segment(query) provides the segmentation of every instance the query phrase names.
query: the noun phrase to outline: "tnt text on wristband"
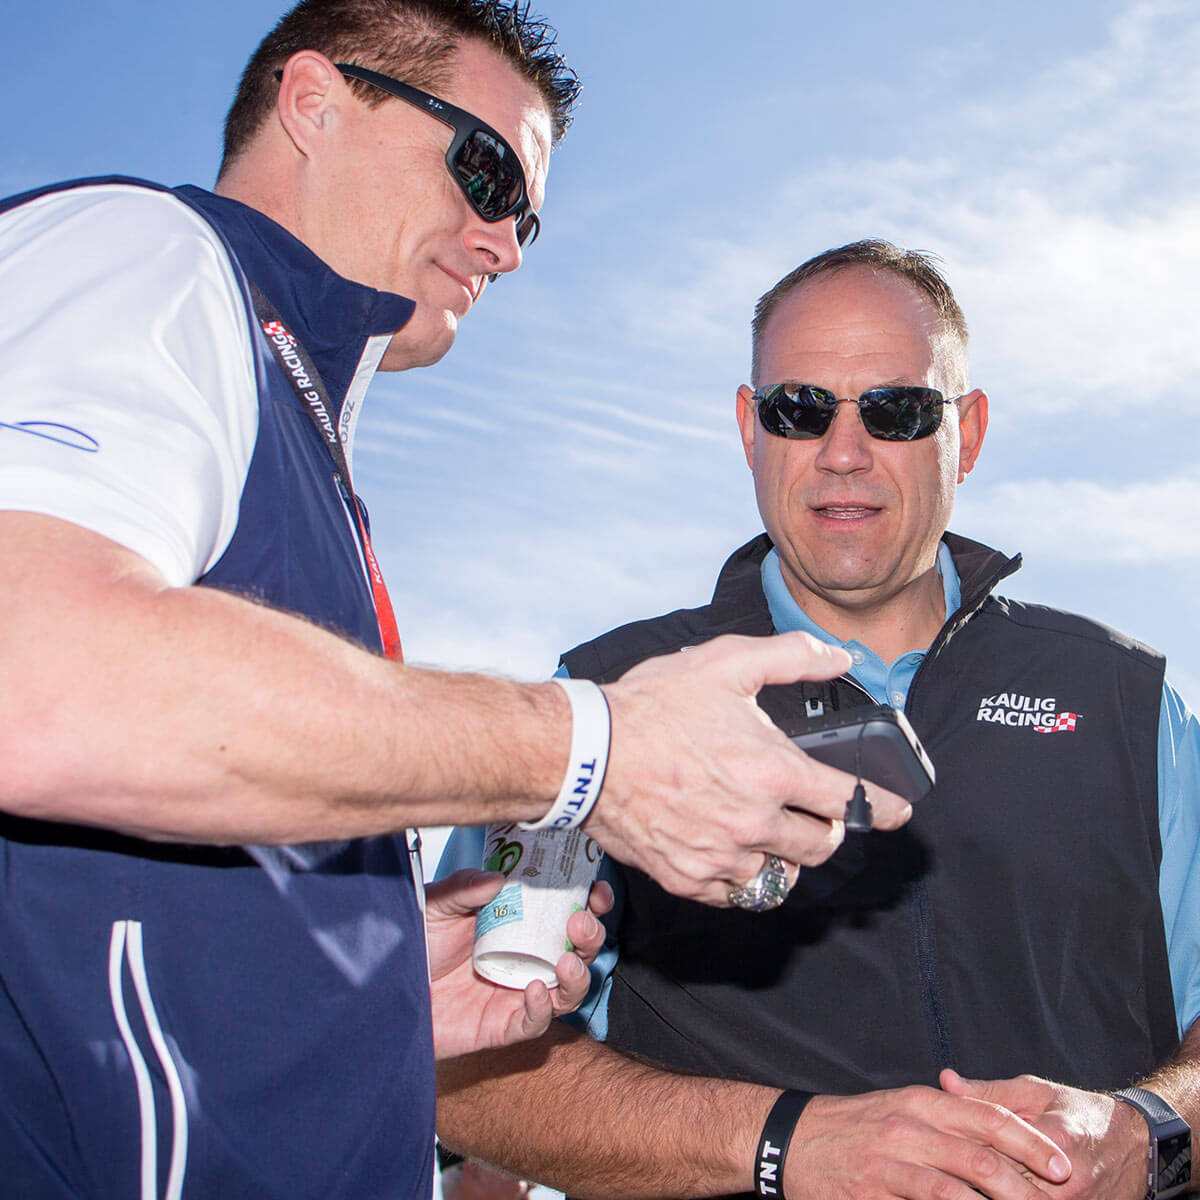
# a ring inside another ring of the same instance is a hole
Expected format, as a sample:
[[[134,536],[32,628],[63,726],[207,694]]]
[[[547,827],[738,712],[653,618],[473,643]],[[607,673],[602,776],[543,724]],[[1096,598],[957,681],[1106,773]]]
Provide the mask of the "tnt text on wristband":
[[[813,1097],[813,1093],[791,1089],[783,1091],[769,1113],[763,1128],[757,1149],[755,1163],[755,1196],[785,1200],[783,1185],[784,1164],[796,1124],[805,1107]]]
[[[580,825],[590,813],[601,791],[606,770],[611,737],[611,719],[607,701],[601,688],[592,681],[556,678],[551,681],[564,690],[570,703],[572,718],[570,757],[561,790],[548,813],[538,821],[521,823],[521,828],[527,830],[550,828],[565,829]]]

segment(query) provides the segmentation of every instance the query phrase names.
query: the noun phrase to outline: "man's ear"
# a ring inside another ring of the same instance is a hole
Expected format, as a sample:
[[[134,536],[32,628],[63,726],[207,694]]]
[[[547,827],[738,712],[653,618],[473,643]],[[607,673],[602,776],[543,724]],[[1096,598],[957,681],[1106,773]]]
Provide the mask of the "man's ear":
[[[959,454],[958,483],[962,483],[975,465],[988,427],[988,396],[980,389],[976,389],[961,398],[958,403],[960,439]]]
[[[747,463],[752,471],[754,467],[754,446],[757,429],[757,410],[751,388],[746,385],[740,385],[737,391],[736,413],[741,434],[741,438]]]
[[[318,51],[304,50],[293,55],[284,66],[276,105],[279,122],[298,153],[304,157],[310,157],[320,141],[328,132],[332,110],[351,94],[342,77],[329,59]]]

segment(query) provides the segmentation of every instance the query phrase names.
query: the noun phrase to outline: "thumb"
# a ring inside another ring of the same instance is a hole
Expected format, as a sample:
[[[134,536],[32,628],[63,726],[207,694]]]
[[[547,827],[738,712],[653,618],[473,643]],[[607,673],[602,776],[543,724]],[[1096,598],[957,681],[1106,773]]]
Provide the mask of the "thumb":
[[[502,873],[467,868],[455,872],[443,880],[426,885],[426,901],[430,913],[442,916],[467,916],[495,897],[504,885],[505,877]]]
[[[1053,1103],[1055,1096],[1053,1085],[1035,1076],[1025,1075],[1003,1080],[974,1080],[966,1078],[951,1069],[944,1069],[939,1076],[939,1082],[943,1090],[951,1094],[998,1104],[1019,1116],[1028,1119],[1044,1112]]]
[[[735,677],[737,690],[748,696],[755,696],[763,686],[771,684],[789,684],[801,680],[824,680],[834,678],[848,671],[852,665],[849,654],[840,647],[830,645],[799,630],[765,637],[732,637],[717,639],[725,644],[720,648],[728,657],[727,663]]]
[[[984,1092],[986,1085],[983,1081],[976,1081],[967,1079],[952,1069],[946,1068],[939,1073],[939,1083],[944,1092],[955,1095],[970,1098],[981,1099],[986,1098]]]

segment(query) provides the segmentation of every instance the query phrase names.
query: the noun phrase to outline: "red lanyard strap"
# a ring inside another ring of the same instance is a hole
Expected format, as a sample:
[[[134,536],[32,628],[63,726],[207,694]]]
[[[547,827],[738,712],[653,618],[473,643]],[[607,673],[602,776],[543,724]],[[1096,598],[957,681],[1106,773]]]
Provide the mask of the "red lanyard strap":
[[[382,573],[372,547],[362,508],[354,491],[344,447],[337,429],[327,390],[315,366],[301,343],[290,333],[272,304],[252,280],[248,282],[257,318],[281,368],[327,449],[333,462],[335,479],[353,511],[371,587],[384,654],[397,661],[402,659],[401,644],[394,612]]]

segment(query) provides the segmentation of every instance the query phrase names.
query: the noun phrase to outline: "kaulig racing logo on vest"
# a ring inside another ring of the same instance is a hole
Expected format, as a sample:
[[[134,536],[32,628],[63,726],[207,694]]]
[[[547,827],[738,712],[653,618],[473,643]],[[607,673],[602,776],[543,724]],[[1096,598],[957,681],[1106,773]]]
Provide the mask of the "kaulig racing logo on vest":
[[[1081,717],[1077,712],[1059,711],[1059,701],[1054,697],[1034,697],[1013,693],[1004,692],[980,699],[976,721],[1002,724],[1009,727],[1027,727],[1038,733],[1074,732]]]

